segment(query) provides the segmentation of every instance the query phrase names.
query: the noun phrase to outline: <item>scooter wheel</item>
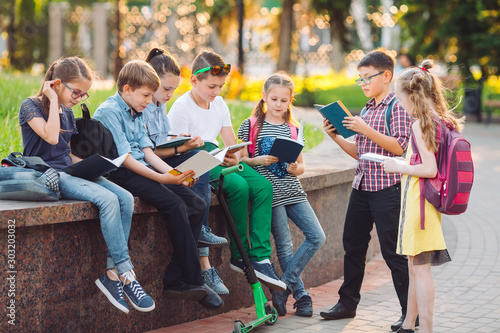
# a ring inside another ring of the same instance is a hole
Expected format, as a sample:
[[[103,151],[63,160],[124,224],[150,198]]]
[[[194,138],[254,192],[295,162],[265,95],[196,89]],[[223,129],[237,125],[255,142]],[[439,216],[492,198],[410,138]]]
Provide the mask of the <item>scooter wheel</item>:
[[[278,314],[276,309],[267,303],[265,305],[265,313],[268,314],[272,314],[272,317],[264,323],[267,325],[274,325],[276,322],[278,318]]]
[[[236,322],[235,322],[234,328],[234,332],[232,333],[243,333],[243,330],[244,326],[242,322],[240,321]]]

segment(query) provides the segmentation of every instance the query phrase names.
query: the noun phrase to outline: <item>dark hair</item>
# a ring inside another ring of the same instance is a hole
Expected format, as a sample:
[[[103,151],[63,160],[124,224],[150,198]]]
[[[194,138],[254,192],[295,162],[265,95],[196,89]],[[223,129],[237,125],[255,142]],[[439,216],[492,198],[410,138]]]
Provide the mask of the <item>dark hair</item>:
[[[152,66],[156,72],[160,77],[166,74],[171,73],[179,77],[181,73],[181,69],[177,62],[174,58],[169,52],[162,49],[157,48],[153,48],[149,53],[146,60]]]
[[[293,81],[291,77],[287,74],[283,72],[279,72],[270,76],[265,82],[263,86],[263,92],[267,95],[270,91],[270,90],[276,86],[281,86],[289,88],[292,96],[293,99],[293,96],[295,86]],[[265,103],[263,99],[261,98],[255,107],[251,115],[252,117],[256,117],[257,119],[256,125],[258,129],[255,137],[259,137],[258,136],[263,126],[265,116],[264,105]],[[292,100],[284,114],[284,120],[298,127],[298,123],[293,117],[291,106]]]
[[[369,53],[366,56],[362,58],[357,67],[358,69],[361,67],[373,67],[380,71],[385,70],[390,71],[392,77],[394,72],[395,62],[393,57],[386,52],[377,50]]]
[[[428,71],[434,66],[433,61],[427,59],[422,62],[420,67],[413,67],[405,69],[396,80],[396,87],[405,95],[409,97],[409,100],[413,105],[412,115],[420,120],[420,126],[424,140],[428,149],[433,152],[437,152],[438,146],[436,135],[436,125],[435,121],[436,116],[445,121],[451,124],[458,130],[462,129],[463,118],[456,118],[445,99],[442,92],[444,89],[438,77]],[[432,114],[431,110],[435,110],[436,114]]]
[[[117,87],[119,92],[123,92],[123,86],[128,85],[134,90],[145,86],[156,92],[160,84],[160,80],[156,72],[152,66],[148,63],[144,61],[138,60],[132,60],[123,67],[119,73],[117,80]]]
[[[221,66],[221,67],[225,65],[225,63],[221,56],[214,52],[204,51],[197,55],[193,62],[192,67],[192,72],[193,74],[197,71],[203,68],[215,66]],[[199,80],[207,79],[209,75],[213,75],[211,71],[207,71],[196,75]],[[222,69],[217,75],[218,76],[225,77],[227,74]]]
[[[67,58],[61,58],[52,63],[45,74],[44,82],[58,79],[66,83],[70,83],[82,79],[93,81],[94,74],[84,59],[77,57],[69,57]],[[41,99],[42,107],[43,111],[48,115],[50,106],[49,98],[43,93],[43,83],[40,89],[36,96]]]

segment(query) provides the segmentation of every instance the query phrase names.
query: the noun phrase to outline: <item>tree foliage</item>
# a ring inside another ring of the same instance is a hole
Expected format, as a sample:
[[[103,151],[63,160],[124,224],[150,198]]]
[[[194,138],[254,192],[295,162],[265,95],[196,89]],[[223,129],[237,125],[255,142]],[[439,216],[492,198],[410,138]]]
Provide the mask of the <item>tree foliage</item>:
[[[408,12],[401,18],[400,22],[404,32],[404,37],[409,44],[410,54],[419,57],[431,55],[450,64],[458,64],[463,77],[469,85],[474,81],[474,77],[470,71],[471,66],[475,65],[481,67],[481,76],[479,80],[480,85],[490,73],[496,73],[500,64],[500,16],[500,0],[443,0],[439,1],[429,0],[407,0]]]

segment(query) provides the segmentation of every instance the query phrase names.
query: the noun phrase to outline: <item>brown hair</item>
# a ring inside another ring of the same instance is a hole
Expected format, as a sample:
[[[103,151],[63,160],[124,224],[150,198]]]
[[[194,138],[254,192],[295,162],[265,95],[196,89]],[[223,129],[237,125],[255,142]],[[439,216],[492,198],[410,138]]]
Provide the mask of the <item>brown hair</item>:
[[[150,89],[155,92],[160,85],[160,80],[156,72],[152,66],[148,63],[144,61],[140,60],[132,60],[125,64],[119,73],[117,80],[117,87],[119,92],[123,92],[123,87],[128,84],[133,91],[144,86],[148,87]]]
[[[92,81],[94,76],[94,74],[84,59],[77,57],[70,57],[66,58],[61,58],[52,63],[45,74],[44,82],[58,79],[66,83],[70,83],[82,79]],[[35,97],[41,98],[42,109],[48,116],[50,105],[48,97],[43,92],[43,84]]]
[[[457,130],[461,131],[464,118],[457,118],[443,96],[443,87],[438,77],[428,71],[434,66],[433,62],[427,59],[423,61],[419,67],[412,67],[405,70],[399,75],[396,81],[396,87],[403,93],[409,97],[409,101],[413,104],[413,108],[412,115],[420,120],[420,126],[424,140],[428,149],[436,153],[438,149],[436,134],[436,117],[449,123],[454,126]],[[434,110],[435,114],[431,111]]]
[[[290,89],[293,102],[293,95],[295,86],[293,81],[291,77],[287,74],[283,72],[278,72],[269,77],[264,83],[263,88],[263,92],[267,95],[273,87],[277,86],[281,86],[286,87]],[[256,126],[259,126],[255,137],[259,137],[258,136],[263,126],[265,116],[264,105],[265,103],[263,99],[261,98],[255,107],[251,115],[253,117],[257,118]],[[287,109],[283,115],[285,121],[291,123],[298,128],[298,123],[293,117],[291,109],[291,102]]]
[[[154,68],[156,72],[160,77],[166,74],[171,73],[179,77],[181,73],[181,69],[177,62],[174,58],[169,52],[159,48],[153,48],[149,53],[146,59],[146,63],[147,62]]]
[[[358,69],[361,67],[373,67],[380,71],[386,71],[384,70],[390,71],[392,79],[395,63],[394,59],[391,55],[386,52],[378,50],[376,50],[369,53],[363,58],[362,58],[357,67]]]
[[[196,71],[208,67],[217,66],[221,66],[221,67],[225,65],[225,63],[221,56],[214,52],[204,51],[197,55],[193,62],[192,67],[192,71],[193,75]],[[199,81],[207,79],[210,75],[214,76],[211,71],[207,71],[196,75]],[[227,74],[222,69],[217,75],[218,76],[225,77]]]

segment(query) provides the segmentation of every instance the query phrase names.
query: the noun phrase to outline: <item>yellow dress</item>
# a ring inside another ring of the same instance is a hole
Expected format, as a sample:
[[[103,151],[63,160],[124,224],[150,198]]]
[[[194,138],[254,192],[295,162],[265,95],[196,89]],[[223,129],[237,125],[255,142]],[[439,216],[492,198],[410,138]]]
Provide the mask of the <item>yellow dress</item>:
[[[447,250],[441,225],[441,213],[437,211],[435,207],[425,199],[425,229],[422,230],[420,224],[420,196],[419,177],[403,175],[401,183],[402,187],[400,220],[399,224],[397,250],[398,254],[414,256],[424,252],[429,252],[443,250]],[[407,153],[406,162],[408,165],[412,154],[411,144],[410,144]]]

